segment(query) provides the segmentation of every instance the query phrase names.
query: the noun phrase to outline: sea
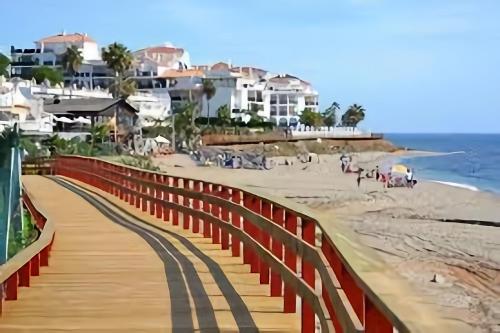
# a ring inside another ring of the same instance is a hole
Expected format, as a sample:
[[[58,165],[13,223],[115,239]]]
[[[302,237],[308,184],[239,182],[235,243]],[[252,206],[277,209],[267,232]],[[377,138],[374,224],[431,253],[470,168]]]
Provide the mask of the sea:
[[[435,181],[476,191],[485,191],[500,194],[500,134],[385,134],[386,138],[397,146],[415,150],[442,153],[431,156],[403,157],[399,161],[414,169],[416,179]]]

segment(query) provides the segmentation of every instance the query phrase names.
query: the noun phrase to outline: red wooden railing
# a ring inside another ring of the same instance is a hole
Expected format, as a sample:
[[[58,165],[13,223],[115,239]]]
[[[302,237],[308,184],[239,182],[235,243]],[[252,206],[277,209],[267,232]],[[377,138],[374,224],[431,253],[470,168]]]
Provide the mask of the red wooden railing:
[[[293,313],[300,310],[302,321],[302,332],[315,332],[317,321],[324,332],[405,332],[409,332],[408,328],[366,283],[352,267],[332,241],[318,220],[307,214],[292,203],[263,196],[248,190],[203,180],[147,171],[91,158],[67,156],[56,158],[55,173],[89,184],[114,195],[145,212],[165,221],[212,239],[213,243],[220,244],[222,249],[230,249],[233,256],[242,256],[244,263],[249,265],[251,272],[259,273],[261,284],[269,284],[271,297],[283,297],[283,312]],[[297,305],[297,295],[301,301]]]
[[[29,287],[31,282],[31,276],[40,276],[40,266],[48,266],[49,262],[49,256],[54,238],[54,227],[39,210],[33,203],[28,193],[23,189],[23,202],[33,221],[41,232],[37,240],[11,258],[4,264],[0,266],[0,316],[4,305],[4,300],[8,301],[17,300],[19,287]]]

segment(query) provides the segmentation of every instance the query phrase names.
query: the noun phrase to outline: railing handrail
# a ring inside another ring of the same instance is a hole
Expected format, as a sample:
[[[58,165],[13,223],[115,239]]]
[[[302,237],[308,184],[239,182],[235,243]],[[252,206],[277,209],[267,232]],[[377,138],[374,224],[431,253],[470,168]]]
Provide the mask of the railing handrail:
[[[0,284],[4,283],[7,279],[20,270],[25,265],[31,261],[35,256],[39,254],[52,243],[55,232],[54,226],[51,220],[46,218],[46,215],[33,202],[33,197],[30,195],[28,190],[23,187],[23,200],[27,207],[33,217],[40,216],[43,220],[36,220],[35,223],[40,228],[41,232],[38,239],[22,250],[15,255],[4,264],[0,266]]]
[[[162,172],[150,171],[129,166],[114,162],[92,158],[72,155],[64,158],[84,159],[97,161],[144,174],[164,176],[191,181],[208,183],[240,191],[283,208],[302,218],[313,221],[338,257],[354,281],[368,299],[391,323],[400,332],[413,332],[444,331],[452,323],[440,318],[424,299],[418,296],[412,291],[407,282],[400,277],[376,256],[373,251],[356,242],[356,238],[351,230],[331,223],[332,218],[312,211],[306,207],[297,204],[289,200],[268,194],[241,184],[226,184],[224,180],[208,177],[201,179],[194,178],[180,170],[174,174]],[[177,187],[167,186],[168,190],[179,195],[188,197],[197,196],[199,192],[184,190]],[[213,201],[215,205],[222,198],[204,195],[194,199]],[[454,325],[454,332],[460,332],[465,331],[465,326]],[[152,181],[150,185],[161,186],[162,184]],[[187,208],[179,204],[181,210]],[[148,198],[155,201],[154,197]]]

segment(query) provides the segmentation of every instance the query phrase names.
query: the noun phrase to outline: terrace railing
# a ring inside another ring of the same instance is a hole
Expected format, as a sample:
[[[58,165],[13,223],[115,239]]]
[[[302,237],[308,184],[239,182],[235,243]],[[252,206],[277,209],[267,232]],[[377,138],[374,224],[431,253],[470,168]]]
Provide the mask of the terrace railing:
[[[40,266],[48,266],[49,262],[49,256],[55,233],[54,226],[35,205],[27,191],[23,189],[23,195],[22,199],[23,203],[30,215],[32,220],[40,231],[38,239],[22,250],[4,264],[0,266],[0,316],[4,305],[4,301],[10,301],[17,300],[19,287],[30,287],[30,277],[40,275]]]

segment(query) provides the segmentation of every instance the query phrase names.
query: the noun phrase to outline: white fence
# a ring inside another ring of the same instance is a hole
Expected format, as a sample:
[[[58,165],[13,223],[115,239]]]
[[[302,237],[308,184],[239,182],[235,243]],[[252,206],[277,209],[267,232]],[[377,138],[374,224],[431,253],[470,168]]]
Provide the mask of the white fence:
[[[326,137],[330,138],[335,137],[370,137],[372,133],[369,131],[362,130],[358,128],[348,127],[321,127],[317,128],[306,126],[302,124],[292,129],[292,136],[301,138],[318,137]]]

